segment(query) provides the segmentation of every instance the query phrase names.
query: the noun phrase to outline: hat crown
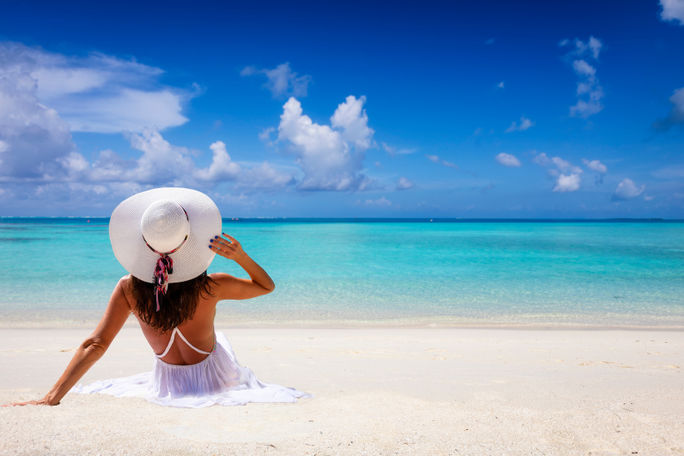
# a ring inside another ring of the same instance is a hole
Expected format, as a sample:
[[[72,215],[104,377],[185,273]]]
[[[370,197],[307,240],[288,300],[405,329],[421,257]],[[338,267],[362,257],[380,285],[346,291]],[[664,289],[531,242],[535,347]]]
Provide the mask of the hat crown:
[[[175,201],[171,200],[159,200],[150,204],[144,212],[141,219],[141,232],[147,244],[159,253],[167,253],[179,247],[190,232],[190,225],[185,211],[182,206]]]

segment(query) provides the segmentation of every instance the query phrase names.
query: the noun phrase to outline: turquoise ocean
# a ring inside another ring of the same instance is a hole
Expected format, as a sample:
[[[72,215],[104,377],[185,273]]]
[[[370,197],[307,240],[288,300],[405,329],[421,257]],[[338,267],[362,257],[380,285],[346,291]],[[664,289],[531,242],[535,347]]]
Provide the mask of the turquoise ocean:
[[[265,268],[277,283],[274,293],[251,300],[222,302],[218,312],[219,323],[230,325],[377,325],[488,326],[497,325],[586,326],[651,326],[684,328],[684,222],[649,220],[594,221],[506,220],[422,220],[267,219],[261,220],[224,220],[223,229],[241,242],[246,252]],[[107,218],[0,218],[0,325],[7,327],[87,325],[100,318],[116,281],[125,273],[110,249]],[[247,277],[234,263],[217,256],[208,272],[222,271]]]

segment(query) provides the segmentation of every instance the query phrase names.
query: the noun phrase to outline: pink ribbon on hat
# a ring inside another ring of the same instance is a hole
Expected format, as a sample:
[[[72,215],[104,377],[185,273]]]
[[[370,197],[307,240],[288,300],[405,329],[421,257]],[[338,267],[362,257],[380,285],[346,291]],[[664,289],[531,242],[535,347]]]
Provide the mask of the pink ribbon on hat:
[[[180,249],[188,239],[188,235],[186,235],[183,240],[175,249],[163,253],[156,250],[147,242],[143,235],[143,240],[149,249],[161,256],[157,260],[154,272],[155,295],[156,307],[157,313],[160,309],[159,298],[159,293],[165,295],[168,289],[168,276],[173,273],[173,260],[169,255]],[[186,218],[188,218],[187,211],[183,208]]]
[[[168,274],[173,273],[173,259],[164,253],[157,261],[154,273],[155,285],[156,312],[160,311],[159,298],[159,292],[165,295],[168,288]]]

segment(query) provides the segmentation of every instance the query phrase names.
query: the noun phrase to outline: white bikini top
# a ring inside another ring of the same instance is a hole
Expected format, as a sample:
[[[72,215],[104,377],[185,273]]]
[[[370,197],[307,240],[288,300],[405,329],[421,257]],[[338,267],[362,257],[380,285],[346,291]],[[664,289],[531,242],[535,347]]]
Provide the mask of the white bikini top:
[[[172,332],[171,337],[163,353],[158,355],[156,354],[154,355],[158,358],[162,358],[167,355],[175,339],[177,333],[181,339],[191,348],[200,354],[204,354],[208,355],[212,353],[205,351],[199,349],[190,343],[177,327],[175,327]]]

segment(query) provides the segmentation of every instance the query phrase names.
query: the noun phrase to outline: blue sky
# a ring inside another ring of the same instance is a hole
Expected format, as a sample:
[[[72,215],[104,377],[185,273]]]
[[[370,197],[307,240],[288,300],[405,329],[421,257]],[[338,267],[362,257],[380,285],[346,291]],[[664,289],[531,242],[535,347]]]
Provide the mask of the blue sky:
[[[120,200],[140,190],[165,185],[196,187],[212,196],[226,217],[651,217],[684,219],[684,0],[658,0],[634,2],[358,2],[246,2],[224,5],[207,2],[123,3],[93,6],[93,2],[14,2],[4,5],[0,23],[0,215],[108,215]]]

